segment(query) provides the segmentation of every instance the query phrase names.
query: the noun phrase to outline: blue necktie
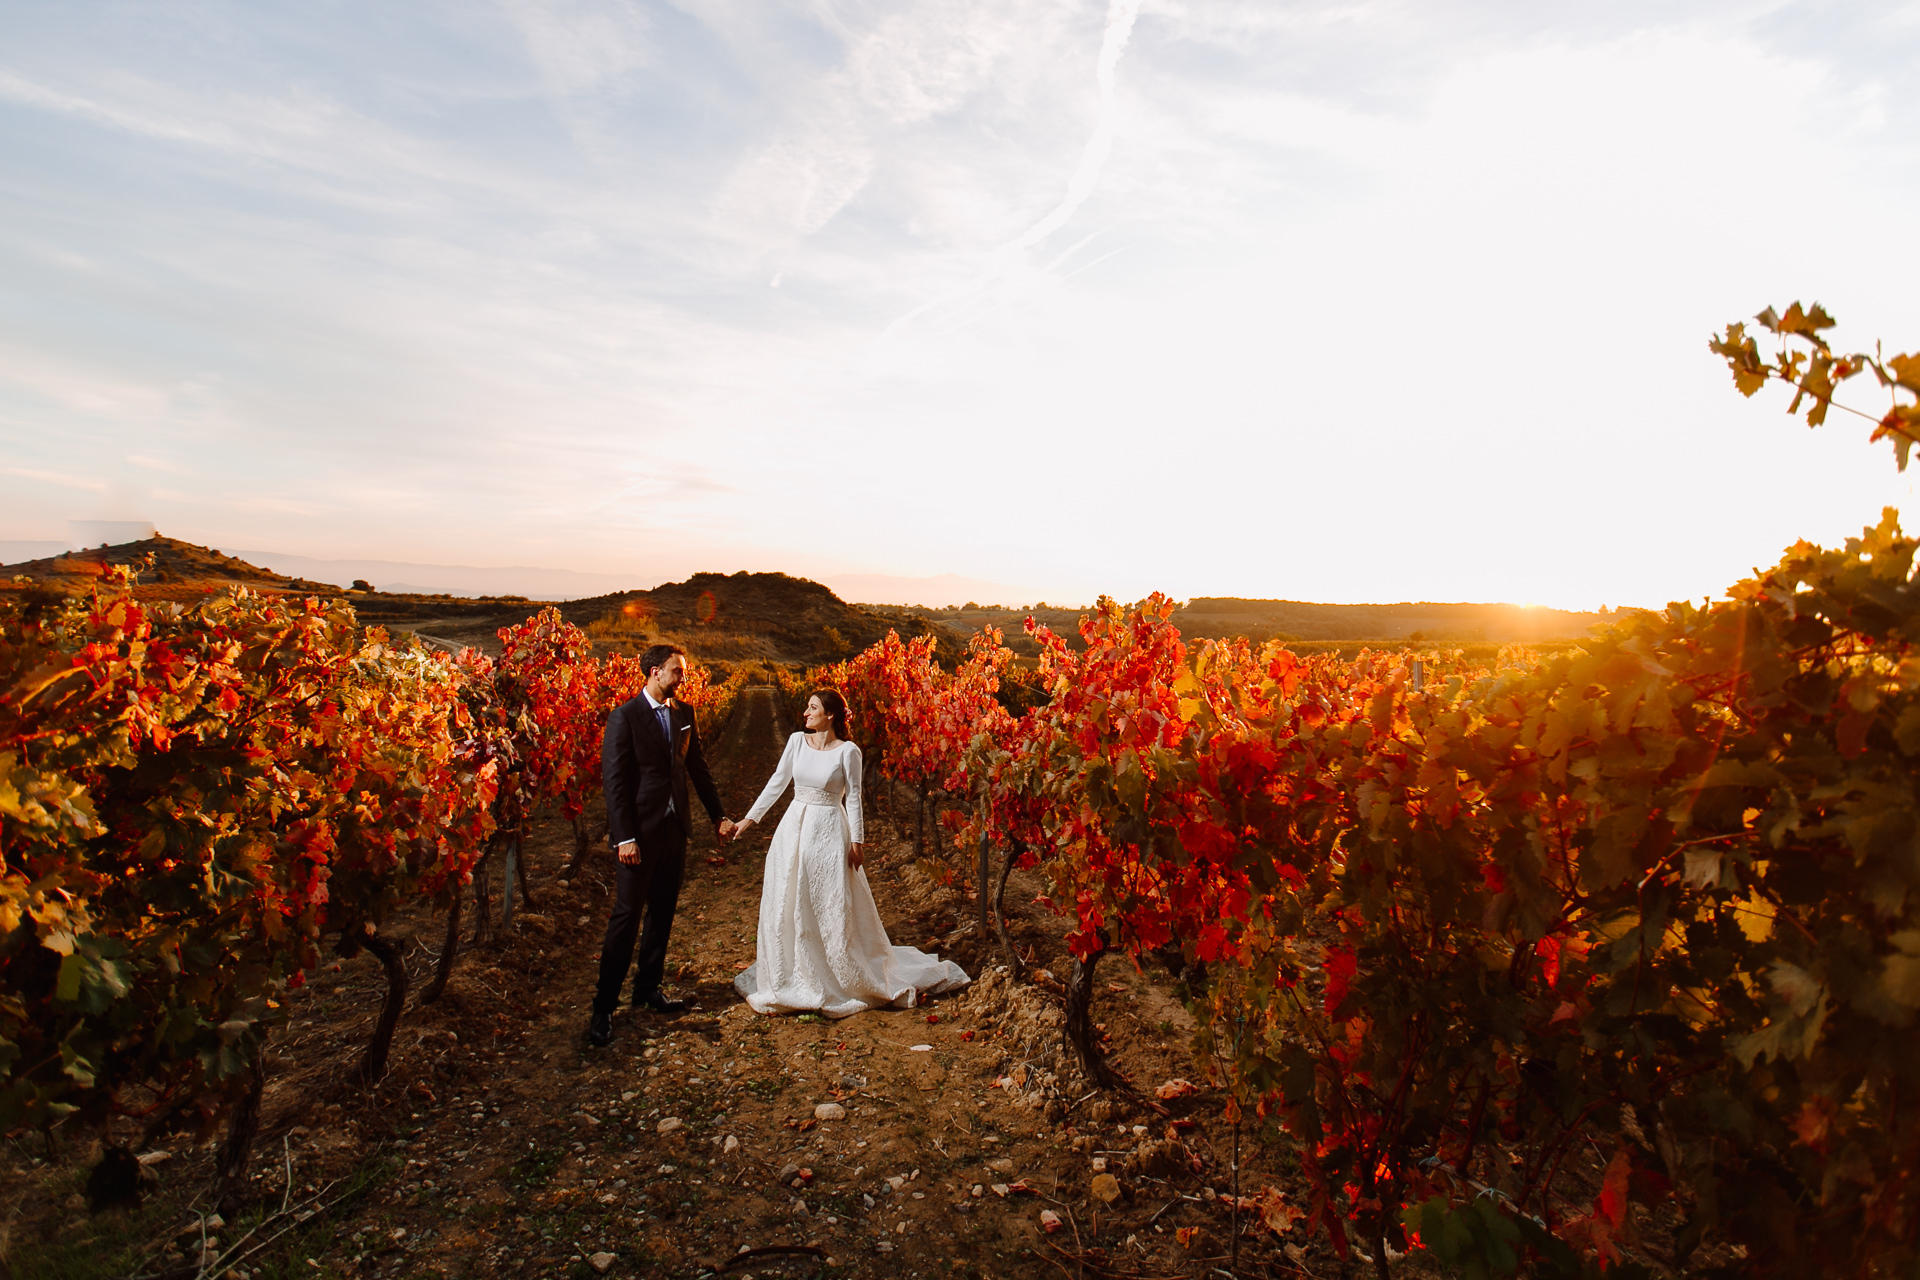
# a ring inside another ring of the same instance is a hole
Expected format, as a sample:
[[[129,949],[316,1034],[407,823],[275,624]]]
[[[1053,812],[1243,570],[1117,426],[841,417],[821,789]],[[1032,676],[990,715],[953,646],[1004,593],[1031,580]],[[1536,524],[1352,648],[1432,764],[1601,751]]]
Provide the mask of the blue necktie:
[[[671,769],[674,745],[669,705],[659,704],[654,708],[666,742],[669,758],[669,768]],[[671,791],[668,798],[667,812],[671,814],[675,811]]]

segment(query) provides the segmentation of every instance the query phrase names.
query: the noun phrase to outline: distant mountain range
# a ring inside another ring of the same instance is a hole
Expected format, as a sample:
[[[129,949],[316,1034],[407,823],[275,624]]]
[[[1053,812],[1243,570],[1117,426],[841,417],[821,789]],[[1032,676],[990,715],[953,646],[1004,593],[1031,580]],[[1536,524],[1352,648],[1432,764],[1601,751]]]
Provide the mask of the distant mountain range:
[[[1041,599],[1042,594],[1033,589],[951,574],[916,577],[869,574],[827,575],[819,580],[844,600],[928,608],[945,608],[970,605],[1000,605],[1014,607],[1029,605]]]
[[[1347,605],[1278,600],[1196,597],[1175,615],[1183,634],[1212,637],[1243,635],[1258,639],[1341,640],[1349,639],[1522,642],[1579,637],[1610,618],[1607,614],[1505,604],[1416,602]]]

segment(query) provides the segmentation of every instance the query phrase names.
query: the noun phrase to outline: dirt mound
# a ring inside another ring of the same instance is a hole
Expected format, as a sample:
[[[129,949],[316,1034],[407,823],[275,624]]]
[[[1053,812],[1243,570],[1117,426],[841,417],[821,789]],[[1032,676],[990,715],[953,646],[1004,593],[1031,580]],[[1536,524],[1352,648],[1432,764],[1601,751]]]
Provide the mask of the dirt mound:
[[[1069,1087],[1061,1076],[1071,1073],[1062,1053],[1065,1013],[1059,1001],[1039,986],[1016,982],[1007,966],[999,965],[984,970],[957,1001],[971,1019],[994,1033],[1001,1052],[997,1064],[999,1085],[1008,1099],[1032,1110],[1045,1110],[1050,1102],[1064,1099]]]
[[[1173,1178],[1189,1172],[1200,1173],[1201,1163],[1185,1145],[1175,1138],[1147,1139],[1125,1157],[1124,1168],[1130,1173],[1144,1177]]]

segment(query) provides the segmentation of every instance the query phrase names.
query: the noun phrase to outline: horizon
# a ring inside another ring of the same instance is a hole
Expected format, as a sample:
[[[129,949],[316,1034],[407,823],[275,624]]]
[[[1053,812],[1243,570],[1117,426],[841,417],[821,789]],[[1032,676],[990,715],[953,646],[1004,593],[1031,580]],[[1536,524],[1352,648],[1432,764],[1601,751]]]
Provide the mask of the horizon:
[[[720,563],[930,591],[945,574],[1025,600],[1223,596],[1326,602],[1512,601],[1579,610],[1716,596],[1800,538],[1835,546],[1914,491],[1846,415],[1808,432],[1775,387],[1744,401],[1706,339],[1764,306],[1819,300],[1838,316],[1840,349],[1920,346],[1920,330],[1886,261],[1920,192],[1920,110],[1901,87],[1920,50],[1911,14],[1744,0],[1545,9],[1505,0],[1363,7],[1137,0],[803,4],[694,12],[641,0],[507,0],[489,9],[394,11],[361,3],[278,14],[219,0],[139,13],[81,3],[23,14],[0,61],[0,267],[14,302],[0,313],[0,540],[54,542],[75,522],[150,522],[194,542],[301,561],[379,563],[659,584]],[[1792,188],[1742,140],[1764,127],[1777,154],[1819,154],[1820,174]],[[1815,221],[1779,214],[1786,189],[1819,210]],[[1879,412],[1856,385],[1841,400]]]
[[[834,581],[808,578],[779,569],[697,570],[677,578],[622,586],[587,595],[546,595],[525,591],[463,588],[459,586],[375,581],[367,574],[347,570],[382,566],[431,573],[439,569],[482,579],[551,572],[530,566],[424,565],[390,561],[327,561],[255,551],[189,544],[238,558],[254,568],[341,587],[356,580],[368,581],[376,594],[448,595],[458,598],[519,597],[542,603],[571,603],[607,595],[652,591],[703,576],[731,577],[743,574],[789,577],[827,587],[845,604],[871,608],[923,608],[936,611],[971,608],[980,611],[1091,610],[1098,601],[1071,602],[977,592],[963,602],[951,589],[955,584],[989,588],[997,585],[945,575],[877,580],[920,585],[924,599],[861,598],[845,593]],[[1320,601],[1279,597],[1168,596],[1180,609],[1189,609],[1199,600],[1243,601],[1248,603],[1304,605],[1317,608],[1502,608],[1600,615],[1651,608],[1632,604],[1603,605],[1591,610],[1565,610],[1533,602],[1414,599],[1361,601]],[[36,560],[84,555],[88,552],[134,545],[147,538],[173,538],[147,526],[140,536],[94,544],[72,540],[0,540],[0,567]],[[877,576],[850,575],[839,578],[841,584],[875,581]],[[313,570],[333,566],[339,583]],[[930,603],[937,585],[947,589],[938,596],[950,603]],[[1121,605],[1133,605],[1146,598],[1115,598]],[[585,576],[558,570],[567,577]]]

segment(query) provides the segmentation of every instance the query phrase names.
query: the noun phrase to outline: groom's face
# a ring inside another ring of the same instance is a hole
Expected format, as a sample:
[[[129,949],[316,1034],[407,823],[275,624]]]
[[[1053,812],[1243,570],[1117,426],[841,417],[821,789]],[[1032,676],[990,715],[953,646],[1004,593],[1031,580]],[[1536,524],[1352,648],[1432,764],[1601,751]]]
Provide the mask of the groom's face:
[[[656,687],[656,697],[671,695],[683,678],[685,670],[685,664],[681,655],[676,654],[670,656],[667,662],[650,673],[652,681]]]

